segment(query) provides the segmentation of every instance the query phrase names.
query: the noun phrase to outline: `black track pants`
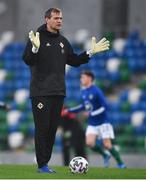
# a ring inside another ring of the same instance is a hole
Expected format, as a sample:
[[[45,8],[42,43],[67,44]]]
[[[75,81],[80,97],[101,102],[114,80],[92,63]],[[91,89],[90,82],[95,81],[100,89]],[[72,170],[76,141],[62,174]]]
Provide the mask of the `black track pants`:
[[[38,166],[39,168],[47,164],[49,161],[51,157],[53,145],[55,140],[56,131],[61,117],[61,112],[63,104],[64,96],[45,96],[41,97],[35,97],[31,98],[33,115],[34,119],[35,127],[35,147],[36,155]]]

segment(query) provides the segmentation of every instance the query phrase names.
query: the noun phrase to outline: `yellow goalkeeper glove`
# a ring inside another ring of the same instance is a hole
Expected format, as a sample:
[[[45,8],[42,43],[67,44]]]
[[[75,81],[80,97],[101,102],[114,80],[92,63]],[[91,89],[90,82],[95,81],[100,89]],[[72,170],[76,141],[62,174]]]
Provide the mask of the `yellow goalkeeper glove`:
[[[96,43],[96,38],[94,37],[92,37],[91,49],[88,51],[89,56],[91,56],[97,53],[107,50],[109,50],[110,43],[109,42],[106,38],[102,38],[99,42]]]
[[[33,31],[30,31],[29,34],[29,38],[31,42],[33,47],[32,46],[32,51],[33,53],[37,53],[39,49],[40,45],[40,41],[39,32],[35,32],[37,33],[35,35]]]

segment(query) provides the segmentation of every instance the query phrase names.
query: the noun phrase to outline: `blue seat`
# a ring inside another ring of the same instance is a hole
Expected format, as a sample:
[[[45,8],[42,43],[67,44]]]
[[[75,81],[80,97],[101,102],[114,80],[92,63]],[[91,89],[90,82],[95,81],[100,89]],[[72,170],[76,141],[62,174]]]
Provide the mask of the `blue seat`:
[[[8,133],[10,133],[17,132],[19,128],[19,124],[18,124],[14,126],[9,126],[8,129]]]
[[[134,128],[134,133],[137,135],[142,136],[146,135],[146,126],[142,125],[142,126]]]

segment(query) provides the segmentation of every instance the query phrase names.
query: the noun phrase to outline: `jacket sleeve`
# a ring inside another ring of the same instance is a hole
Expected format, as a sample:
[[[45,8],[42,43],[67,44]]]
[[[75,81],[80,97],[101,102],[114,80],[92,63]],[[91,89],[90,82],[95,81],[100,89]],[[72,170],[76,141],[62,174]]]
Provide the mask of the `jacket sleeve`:
[[[35,55],[32,51],[32,45],[29,39],[28,41],[23,54],[23,59],[26,64],[30,66],[34,65],[37,60],[38,54],[37,56],[37,52]]]
[[[90,59],[86,52],[84,52],[79,55],[75,54],[72,47],[71,46],[69,42],[68,41],[69,53],[68,51],[67,64],[69,65],[77,67],[81,65],[81,64],[85,64],[89,62]]]
[[[68,109],[68,111],[73,113],[77,113],[81,111],[85,110],[85,108],[83,104],[81,104],[79,105]]]

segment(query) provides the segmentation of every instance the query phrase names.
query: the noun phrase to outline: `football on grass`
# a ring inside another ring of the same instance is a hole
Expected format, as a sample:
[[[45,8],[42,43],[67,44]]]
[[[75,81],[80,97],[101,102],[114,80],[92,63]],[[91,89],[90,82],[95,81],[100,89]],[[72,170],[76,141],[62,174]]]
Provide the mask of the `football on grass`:
[[[81,173],[79,174],[86,173],[88,170],[88,163],[86,159],[82,157],[78,156],[80,157],[75,157],[71,160],[69,164],[69,168],[72,173]]]

